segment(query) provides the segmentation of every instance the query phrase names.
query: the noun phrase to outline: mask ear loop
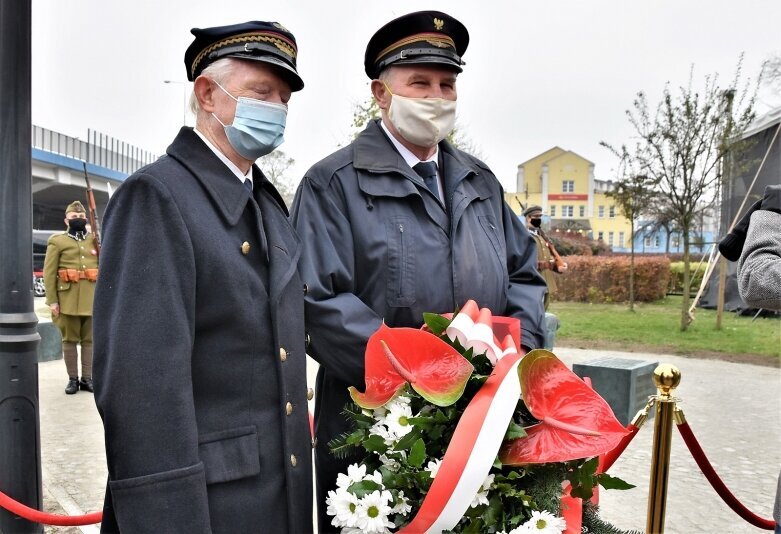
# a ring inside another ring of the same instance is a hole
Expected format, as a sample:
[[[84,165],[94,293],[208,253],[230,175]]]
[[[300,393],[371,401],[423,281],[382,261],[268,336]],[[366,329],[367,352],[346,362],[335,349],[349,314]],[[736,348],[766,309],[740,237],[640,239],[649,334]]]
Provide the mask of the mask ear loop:
[[[210,80],[212,81],[224,92],[231,98],[235,100],[238,104],[238,99],[236,98],[232,95],[223,87],[215,80]],[[220,125],[224,128],[228,125],[224,124],[212,111],[211,115],[220,123]]]

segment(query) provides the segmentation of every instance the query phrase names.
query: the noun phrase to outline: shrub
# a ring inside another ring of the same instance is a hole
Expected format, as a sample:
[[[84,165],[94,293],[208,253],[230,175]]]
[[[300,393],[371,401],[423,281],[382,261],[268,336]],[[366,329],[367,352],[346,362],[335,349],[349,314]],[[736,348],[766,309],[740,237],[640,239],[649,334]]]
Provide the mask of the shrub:
[[[684,261],[677,261],[670,264],[670,269],[671,273],[668,293],[673,294],[683,294],[683,283]],[[694,296],[700,287],[706,266],[704,262],[700,266],[698,261],[691,261],[689,270],[690,274],[690,295]]]
[[[585,256],[569,256],[564,258],[568,265],[568,270],[557,278],[558,291],[553,295],[554,300],[589,302],[628,302],[629,296],[630,257]],[[670,264],[666,257],[635,257],[635,301],[648,302],[659,300],[665,296],[670,282]]]

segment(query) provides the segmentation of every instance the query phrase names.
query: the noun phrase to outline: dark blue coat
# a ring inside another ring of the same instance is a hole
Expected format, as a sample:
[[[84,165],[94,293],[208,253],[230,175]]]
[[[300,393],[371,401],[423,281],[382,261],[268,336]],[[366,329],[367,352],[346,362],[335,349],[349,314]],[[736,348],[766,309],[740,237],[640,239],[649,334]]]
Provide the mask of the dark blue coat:
[[[190,128],[183,128],[164,156],[127,179],[111,198],[105,214],[101,269],[94,306],[95,359],[94,364],[95,399],[104,423],[109,476],[102,531],[186,533],[221,532],[312,532],[311,447],[308,426],[305,362],[303,285],[296,270],[301,245],[288,220],[283,201],[258,169],[254,166],[255,198]]]
[[[311,338],[310,354],[322,365],[317,378],[316,431],[317,443],[315,452],[319,513],[323,531],[325,491],[333,489],[337,471],[345,470],[345,463],[334,461],[326,444],[348,428],[340,412],[349,400],[347,389],[351,384],[363,389],[365,345],[369,336],[384,322],[393,327],[420,327],[424,312],[451,312],[471,298],[494,313],[521,318],[523,344],[529,349],[543,346],[543,296],[547,287],[536,269],[536,246],[530,234],[504,201],[502,186],[484,163],[442,141],[439,146],[447,205],[442,205],[398,153],[377,123],[372,122],[353,143],[324,159],[308,171],[294,199],[292,218],[303,244],[301,275],[309,289],[306,299],[307,331]]]

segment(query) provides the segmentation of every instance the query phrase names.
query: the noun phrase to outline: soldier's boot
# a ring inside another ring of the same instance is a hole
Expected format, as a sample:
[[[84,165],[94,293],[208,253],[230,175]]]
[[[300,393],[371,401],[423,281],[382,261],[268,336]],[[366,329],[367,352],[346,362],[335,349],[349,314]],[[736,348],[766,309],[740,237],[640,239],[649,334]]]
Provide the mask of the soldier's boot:
[[[91,376],[92,371],[93,349],[92,344],[82,344],[81,349],[81,361],[82,375],[79,381],[79,386],[82,391],[94,392],[92,377]]]
[[[67,342],[63,342],[63,355],[67,372],[69,376],[69,382],[65,389],[65,393],[69,395],[77,393],[79,388],[78,379],[78,353],[76,343]]]

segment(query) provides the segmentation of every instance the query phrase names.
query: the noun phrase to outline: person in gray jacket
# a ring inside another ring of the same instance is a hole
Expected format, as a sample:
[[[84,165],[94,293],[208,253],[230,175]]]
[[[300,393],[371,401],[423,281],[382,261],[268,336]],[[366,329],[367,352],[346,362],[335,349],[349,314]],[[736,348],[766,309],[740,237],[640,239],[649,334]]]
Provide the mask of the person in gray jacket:
[[[314,165],[306,174],[296,194],[291,215],[303,244],[300,270],[306,286],[306,323],[311,342],[307,352],[321,364],[316,383],[316,435],[315,458],[317,499],[320,532],[332,531],[324,506],[327,491],[335,488],[336,477],[354,458],[338,460],[330,453],[327,443],[349,428],[342,411],[349,401],[348,386],[364,387],[364,350],[368,339],[384,322],[392,327],[420,327],[424,312],[450,313],[470,299],[498,314],[521,319],[522,344],[527,350],[542,346],[545,282],[536,270],[536,245],[521,221],[503,200],[503,189],[487,165],[444,140],[454,127],[456,102],[456,80],[469,39],[465,26],[445,13],[426,11],[405,15],[381,27],[368,42],[364,66],[383,117],[370,123],[354,142]]]
[[[763,197],[756,210],[751,213],[747,233],[738,264],[738,286],[741,297],[749,306],[769,310],[781,310],[781,185],[766,187]],[[779,477],[773,515],[776,533],[781,533],[781,474]]]
[[[288,99],[304,85],[296,70],[296,40],[277,22],[256,22],[193,30],[195,38],[185,55],[188,79],[194,80],[196,128],[183,127],[163,157],[130,176],[110,199],[104,219],[104,243],[95,300],[94,397],[104,424],[108,480],[101,531],[124,533],[305,533],[313,531],[311,449],[307,403],[303,291],[297,268],[301,248],[281,196],[253,162],[282,142]]]

